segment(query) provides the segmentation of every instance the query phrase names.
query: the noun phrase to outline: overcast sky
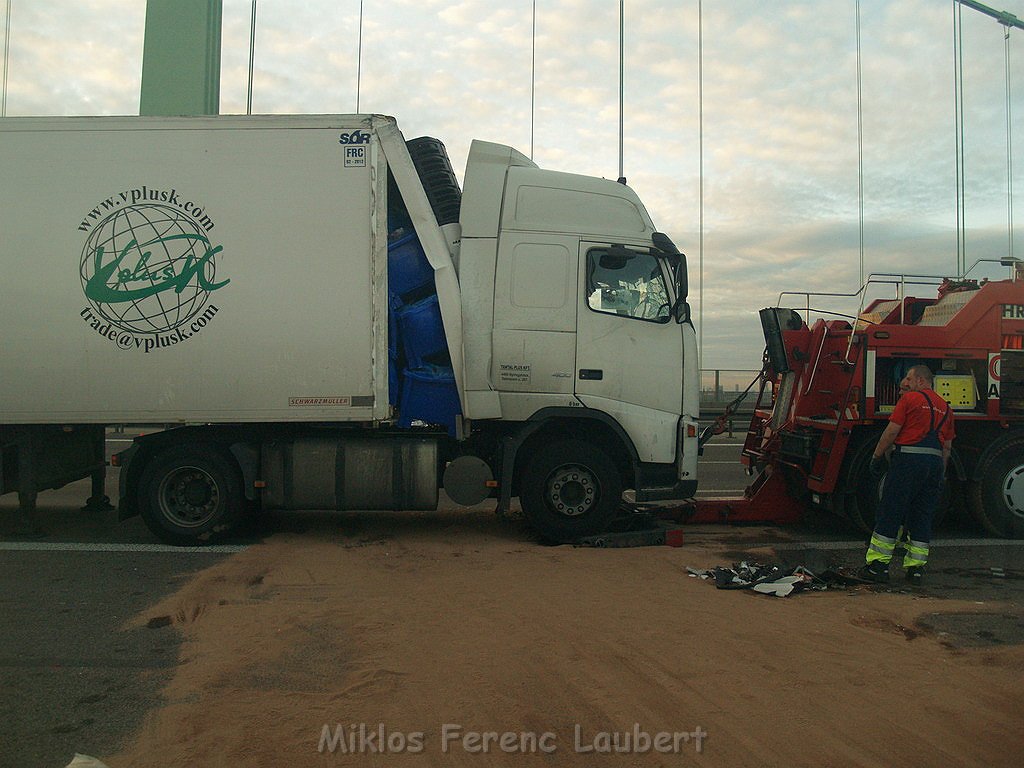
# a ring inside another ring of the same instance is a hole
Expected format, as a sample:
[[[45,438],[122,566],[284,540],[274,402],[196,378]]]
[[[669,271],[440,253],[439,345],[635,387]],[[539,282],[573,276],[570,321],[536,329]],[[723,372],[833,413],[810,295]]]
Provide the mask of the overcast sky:
[[[858,157],[855,0],[705,0],[703,11],[704,71],[703,367],[757,369],[763,345],[756,313],[785,290],[852,292],[859,287]],[[861,0],[865,267],[868,272],[956,273],[952,0]],[[364,0],[360,111],[395,115],[407,138],[430,134],[445,141],[460,178],[471,138],[503,142],[530,154],[532,0]],[[660,227],[689,257],[694,314],[699,312],[698,0],[625,0],[625,173]],[[143,0],[12,0],[6,110],[8,115],[134,114],[138,111],[145,4]],[[534,159],[541,167],[613,178],[618,175],[618,6],[616,0],[537,0]],[[258,0],[253,111],[261,113],[348,113],[356,111],[359,0]],[[967,260],[1001,257],[1008,251],[1004,27],[980,13],[963,9]],[[245,112],[251,0],[224,0],[221,113]],[[1024,257],[1024,30],[1014,30],[1010,40],[1015,256]],[[990,4],[1024,19],[1024,0],[993,0]]]

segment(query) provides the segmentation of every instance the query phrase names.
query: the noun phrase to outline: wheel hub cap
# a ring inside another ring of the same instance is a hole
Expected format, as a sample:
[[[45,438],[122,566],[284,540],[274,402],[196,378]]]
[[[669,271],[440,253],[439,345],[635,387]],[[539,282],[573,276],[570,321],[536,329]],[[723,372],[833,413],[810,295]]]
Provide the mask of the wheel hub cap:
[[[561,514],[572,517],[584,514],[591,509],[597,497],[598,489],[596,481],[592,474],[583,468],[576,466],[567,466],[559,469],[552,475],[547,487],[548,497],[554,510]]]
[[[159,492],[160,505],[164,514],[178,526],[191,527],[202,525],[214,514],[219,503],[219,489],[217,483],[210,475],[198,468],[190,467],[180,469],[168,475],[161,484]]]
[[[1001,489],[1003,498],[1009,510],[1019,517],[1024,517],[1024,465],[1021,465],[1008,472],[1004,478]]]
[[[204,506],[210,499],[210,490],[208,485],[200,478],[196,477],[188,480],[184,485],[183,492],[183,496],[187,504],[191,506]]]

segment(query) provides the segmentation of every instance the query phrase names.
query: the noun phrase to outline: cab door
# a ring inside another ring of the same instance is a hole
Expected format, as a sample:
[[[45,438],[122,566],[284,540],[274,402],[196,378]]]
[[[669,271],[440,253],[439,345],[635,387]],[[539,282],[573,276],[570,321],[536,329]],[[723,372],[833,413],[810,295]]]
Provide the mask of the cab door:
[[[607,413],[619,422],[632,439],[642,462],[670,463],[676,461],[676,440],[683,399],[683,337],[680,325],[672,319],[667,277],[661,263],[646,250],[597,242],[581,242],[579,258],[579,298],[577,306],[575,393],[584,405]]]

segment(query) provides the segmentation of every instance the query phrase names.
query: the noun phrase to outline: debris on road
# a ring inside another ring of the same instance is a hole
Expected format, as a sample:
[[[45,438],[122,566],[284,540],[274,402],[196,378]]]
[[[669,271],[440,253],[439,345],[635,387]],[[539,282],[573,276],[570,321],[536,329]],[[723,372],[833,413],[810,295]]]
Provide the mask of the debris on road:
[[[582,546],[602,548],[619,548],[666,545],[673,547],[681,547],[683,542],[683,531],[679,526],[660,519],[650,510],[642,509],[637,506],[623,503],[623,515],[611,522],[608,531],[601,534],[583,537],[575,541],[575,546]]]
[[[803,566],[792,568],[775,564],[765,564],[743,561],[730,567],[719,566],[711,569],[698,569],[687,567],[690,577],[713,581],[718,589],[749,589],[759,593],[782,597],[801,591],[823,591],[831,587],[846,587],[867,582],[840,569],[829,569],[817,575]]]
[[[71,761],[65,768],[107,768],[106,764],[95,758],[85,754],[76,753]]]

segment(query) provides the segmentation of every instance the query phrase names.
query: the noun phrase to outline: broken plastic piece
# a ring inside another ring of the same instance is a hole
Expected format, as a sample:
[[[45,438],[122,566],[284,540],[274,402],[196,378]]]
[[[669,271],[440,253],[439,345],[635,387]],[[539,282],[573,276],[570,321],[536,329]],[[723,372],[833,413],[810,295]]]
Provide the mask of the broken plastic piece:
[[[65,768],[108,768],[106,764],[96,758],[84,754],[76,753],[71,761]]]

